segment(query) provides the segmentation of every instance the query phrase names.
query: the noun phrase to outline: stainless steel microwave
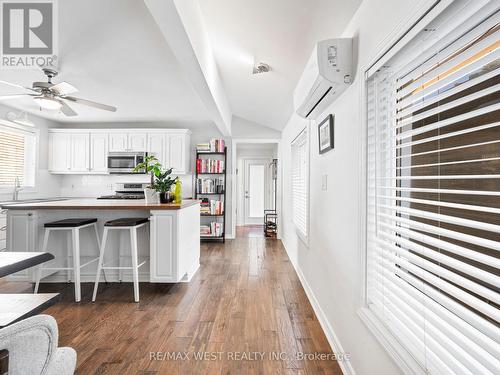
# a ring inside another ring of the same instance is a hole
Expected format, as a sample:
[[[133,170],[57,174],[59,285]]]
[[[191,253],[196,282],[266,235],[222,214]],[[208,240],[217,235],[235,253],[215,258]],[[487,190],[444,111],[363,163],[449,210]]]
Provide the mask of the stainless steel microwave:
[[[138,164],[143,162],[147,154],[146,152],[108,152],[107,162],[108,172],[112,174],[129,174],[134,173],[134,169]],[[136,173],[146,173],[142,170]]]

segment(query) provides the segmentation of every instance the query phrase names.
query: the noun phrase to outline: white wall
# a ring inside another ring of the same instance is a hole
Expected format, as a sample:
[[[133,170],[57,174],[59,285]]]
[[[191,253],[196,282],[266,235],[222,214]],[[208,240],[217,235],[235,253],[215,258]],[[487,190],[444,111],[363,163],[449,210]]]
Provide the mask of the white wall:
[[[292,261],[302,276],[306,289],[310,288],[312,302],[316,304],[326,332],[332,342],[336,341],[342,350],[351,354],[350,364],[346,368],[359,375],[384,374],[398,374],[402,372],[356,314],[362,303],[362,274],[361,259],[363,246],[361,235],[363,230],[361,213],[363,208],[361,196],[362,180],[362,147],[365,131],[362,117],[363,99],[364,71],[379,51],[382,42],[401,28],[407,18],[424,1],[400,0],[364,0],[342,36],[354,38],[354,59],[357,71],[352,86],[318,118],[319,122],[330,113],[335,114],[335,149],[320,156],[318,150],[317,122],[304,120],[293,114],[282,134],[283,200],[283,225],[282,240]],[[310,247],[305,246],[297,236],[292,220],[291,190],[291,164],[290,143],[305,126],[310,128]],[[327,174],[328,182],[327,192],[321,189],[322,174]]]
[[[48,129],[57,125],[55,122],[29,115],[29,120],[34,124],[36,129],[39,131],[38,154],[38,169],[36,179],[36,187],[35,191],[21,191],[19,194],[19,199],[29,199],[43,197],[57,197],[60,193],[60,177],[48,174],[48,154],[47,150],[48,140]],[[10,111],[19,112],[3,105],[0,105],[0,118],[5,119],[6,117],[6,113]],[[6,193],[0,192],[0,201],[11,200],[13,196],[11,192]]]

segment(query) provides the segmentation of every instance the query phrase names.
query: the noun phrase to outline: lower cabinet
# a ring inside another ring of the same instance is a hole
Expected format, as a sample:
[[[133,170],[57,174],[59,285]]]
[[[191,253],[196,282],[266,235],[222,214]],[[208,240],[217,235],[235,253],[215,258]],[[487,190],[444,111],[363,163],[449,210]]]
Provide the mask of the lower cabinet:
[[[37,248],[37,235],[36,231],[37,217],[37,211],[13,211],[9,210],[7,213],[7,231],[6,235],[7,245],[7,251],[12,252],[29,252],[40,251]],[[29,280],[34,281],[32,269],[26,269],[9,276],[9,279],[15,281],[25,281]]]
[[[200,221],[199,212],[199,205],[195,205],[190,207],[179,210],[164,211],[152,211],[150,221],[150,282],[167,283],[173,283],[183,281],[189,281],[199,267],[200,249],[200,240],[198,231],[192,229],[197,222],[197,229]]]

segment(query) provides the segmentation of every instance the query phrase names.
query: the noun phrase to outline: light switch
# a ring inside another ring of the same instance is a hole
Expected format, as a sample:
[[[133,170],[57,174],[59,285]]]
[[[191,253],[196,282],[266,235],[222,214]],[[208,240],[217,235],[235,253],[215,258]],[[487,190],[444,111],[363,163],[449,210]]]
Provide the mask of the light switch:
[[[327,191],[327,179],[328,175],[327,174],[323,174],[322,177],[322,182],[321,187],[323,191]]]

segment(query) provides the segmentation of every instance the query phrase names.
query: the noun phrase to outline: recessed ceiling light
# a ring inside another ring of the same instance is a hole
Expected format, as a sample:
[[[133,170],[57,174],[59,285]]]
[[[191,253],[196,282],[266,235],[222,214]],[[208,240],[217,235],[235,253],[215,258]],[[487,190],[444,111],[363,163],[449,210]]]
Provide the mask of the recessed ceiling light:
[[[261,62],[253,66],[253,74],[257,74],[266,73],[270,71],[271,70],[270,66],[266,63]]]

